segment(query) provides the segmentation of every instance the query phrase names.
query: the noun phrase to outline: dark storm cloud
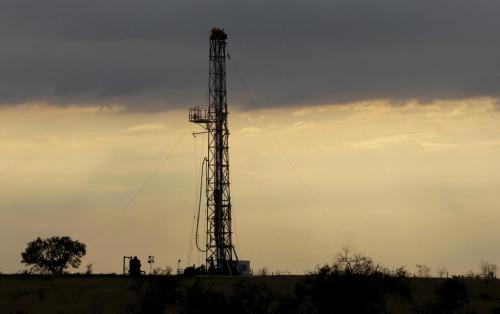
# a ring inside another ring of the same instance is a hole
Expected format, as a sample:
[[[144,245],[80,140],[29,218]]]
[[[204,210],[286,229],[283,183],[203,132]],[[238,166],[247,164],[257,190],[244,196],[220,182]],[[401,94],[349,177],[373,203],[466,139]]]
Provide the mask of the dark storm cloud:
[[[417,0],[278,1],[184,1],[177,3],[164,0],[3,0],[0,4],[0,37],[3,43],[0,52],[0,104],[15,104],[33,101],[45,101],[61,105],[78,103],[82,104],[125,103],[133,110],[160,110],[191,104],[203,104],[206,100],[208,57],[208,32],[213,25],[224,27],[229,35],[229,50],[233,60],[229,64],[230,102],[252,107],[341,102],[374,98],[406,99],[458,98],[480,96],[498,96],[500,92],[500,18],[500,2],[483,0]]]

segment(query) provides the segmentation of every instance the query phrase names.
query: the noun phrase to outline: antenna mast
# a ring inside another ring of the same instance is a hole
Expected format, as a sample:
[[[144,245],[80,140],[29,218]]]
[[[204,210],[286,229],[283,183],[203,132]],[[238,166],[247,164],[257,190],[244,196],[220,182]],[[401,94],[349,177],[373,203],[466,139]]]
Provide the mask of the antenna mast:
[[[208,108],[193,107],[189,111],[189,121],[201,125],[208,135],[208,154],[205,165],[206,187],[206,266],[210,274],[233,275],[241,273],[237,255],[232,241],[230,185],[229,178],[229,160],[228,145],[229,131],[227,125],[227,114],[226,67],[226,42],[227,36],[225,32],[218,28],[212,28],[210,35],[209,74],[209,101]]]

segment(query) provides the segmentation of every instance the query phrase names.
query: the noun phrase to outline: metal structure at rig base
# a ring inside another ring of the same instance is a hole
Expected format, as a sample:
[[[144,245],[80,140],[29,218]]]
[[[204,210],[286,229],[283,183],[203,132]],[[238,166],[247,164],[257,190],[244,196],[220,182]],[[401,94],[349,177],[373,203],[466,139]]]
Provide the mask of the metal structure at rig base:
[[[210,35],[209,76],[209,102],[207,108],[194,107],[189,109],[189,121],[201,125],[208,135],[208,155],[204,160],[206,204],[206,245],[204,250],[199,250],[206,253],[206,269],[210,275],[241,275],[241,270],[235,248],[232,242],[231,200],[230,193],[228,144],[229,133],[227,122],[226,59],[226,43],[227,35],[222,29],[212,28]]]

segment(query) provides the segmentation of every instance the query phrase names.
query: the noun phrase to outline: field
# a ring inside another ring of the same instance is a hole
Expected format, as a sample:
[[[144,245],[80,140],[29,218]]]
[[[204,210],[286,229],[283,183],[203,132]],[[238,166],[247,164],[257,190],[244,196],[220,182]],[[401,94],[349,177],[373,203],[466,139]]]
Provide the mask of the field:
[[[220,307],[223,312],[235,312],[235,307],[250,313],[264,313],[297,311],[308,312],[312,305],[317,303],[316,310],[321,313],[335,312],[344,313],[343,309],[349,308],[351,301],[353,309],[363,302],[376,314],[380,309],[380,303],[371,296],[367,299],[360,291],[368,287],[375,287],[355,280],[345,286],[346,282],[334,282],[346,293],[351,294],[347,297],[336,298],[338,291],[323,282],[316,284],[312,276],[268,276],[241,278],[181,278],[173,276],[131,278],[123,276],[69,276],[61,277],[45,276],[5,275],[0,277],[0,313],[169,313],[184,312],[189,313],[210,312],[211,307]],[[407,293],[385,293],[381,295],[385,311],[389,313],[436,313],[437,304],[445,304],[456,313],[495,313],[494,309],[500,305],[500,280],[459,279],[458,291],[455,287],[441,295],[436,291],[443,291],[444,283],[453,281],[444,279],[433,279],[405,278],[400,281],[408,289]],[[313,290],[311,284],[321,290]],[[300,285],[306,290],[297,290]],[[305,298],[299,294],[304,291]]]

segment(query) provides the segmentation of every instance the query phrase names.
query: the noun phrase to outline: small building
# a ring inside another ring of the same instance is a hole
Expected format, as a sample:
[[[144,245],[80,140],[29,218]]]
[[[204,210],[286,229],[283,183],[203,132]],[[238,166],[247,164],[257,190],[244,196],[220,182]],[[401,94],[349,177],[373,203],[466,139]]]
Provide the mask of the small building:
[[[252,271],[250,265],[250,261],[248,260],[239,260],[239,267],[241,271],[241,275],[244,276],[250,276],[252,275]]]

